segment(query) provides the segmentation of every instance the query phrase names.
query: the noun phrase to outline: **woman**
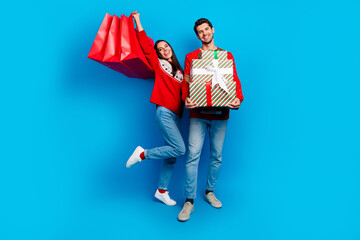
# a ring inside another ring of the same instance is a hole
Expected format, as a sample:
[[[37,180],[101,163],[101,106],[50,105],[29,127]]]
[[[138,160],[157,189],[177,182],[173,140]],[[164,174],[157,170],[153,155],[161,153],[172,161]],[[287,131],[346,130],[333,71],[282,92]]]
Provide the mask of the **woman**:
[[[160,174],[159,186],[154,196],[167,205],[173,206],[177,203],[170,198],[167,190],[176,160],[176,158],[185,154],[185,145],[179,129],[180,123],[180,116],[182,112],[181,91],[181,83],[183,79],[183,70],[180,65],[170,44],[163,40],[158,40],[153,48],[145,32],[142,27],[140,20],[140,14],[136,11],[132,13],[134,17],[138,31],[137,36],[141,46],[147,58],[155,73],[155,82],[150,101],[157,105],[156,114],[156,121],[160,129],[165,140],[165,146],[158,147],[150,149],[144,149],[138,146],[126,163],[126,167],[130,167],[135,164],[140,162],[145,159],[153,160],[158,159],[164,159]]]

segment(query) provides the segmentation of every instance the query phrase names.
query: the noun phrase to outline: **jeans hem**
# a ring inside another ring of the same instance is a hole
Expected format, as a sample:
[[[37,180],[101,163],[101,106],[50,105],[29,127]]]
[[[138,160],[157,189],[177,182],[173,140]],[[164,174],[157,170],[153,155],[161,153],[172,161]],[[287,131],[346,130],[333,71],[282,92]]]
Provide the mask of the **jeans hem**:
[[[185,194],[185,198],[188,199],[195,199],[197,197],[195,196],[186,196]]]
[[[147,149],[144,149],[144,155],[145,159],[148,159],[147,154]]]

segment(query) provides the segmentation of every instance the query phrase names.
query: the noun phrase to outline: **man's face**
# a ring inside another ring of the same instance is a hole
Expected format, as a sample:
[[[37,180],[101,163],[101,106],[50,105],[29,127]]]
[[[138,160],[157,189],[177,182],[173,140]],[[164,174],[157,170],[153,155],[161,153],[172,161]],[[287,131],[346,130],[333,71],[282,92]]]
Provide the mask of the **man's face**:
[[[196,28],[198,37],[203,43],[207,44],[211,43],[213,39],[214,29],[209,26],[208,23],[203,23]]]

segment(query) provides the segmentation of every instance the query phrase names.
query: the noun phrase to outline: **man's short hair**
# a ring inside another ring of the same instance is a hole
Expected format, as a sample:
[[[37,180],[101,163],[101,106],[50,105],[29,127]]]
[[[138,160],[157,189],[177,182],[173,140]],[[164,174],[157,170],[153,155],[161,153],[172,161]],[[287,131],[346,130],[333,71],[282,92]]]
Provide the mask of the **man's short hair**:
[[[212,24],[211,23],[208,19],[204,18],[201,18],[199,19],[195,22],[194,29],[195,32],[197,36],[198,35],[197,31],[197,27],[204,23],[206,23],[211,27],[209,28],[213,28]]]

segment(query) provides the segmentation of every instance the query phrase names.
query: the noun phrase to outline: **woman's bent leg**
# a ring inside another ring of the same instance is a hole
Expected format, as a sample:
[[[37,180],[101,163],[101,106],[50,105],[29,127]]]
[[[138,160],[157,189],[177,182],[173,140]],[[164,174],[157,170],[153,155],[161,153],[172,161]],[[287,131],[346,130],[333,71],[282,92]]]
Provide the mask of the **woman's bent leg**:
[[[144,152],[146,159],[164,159],[175,158],[181,156],[185,154],[185,145],[179,129],[180,122],[180,118],[174,113],[166,108],[159,106],[156,112],[156,120],[159,127],[164,138],[166,145],[164,146],[154,148],[150,149],[146,149]]]

